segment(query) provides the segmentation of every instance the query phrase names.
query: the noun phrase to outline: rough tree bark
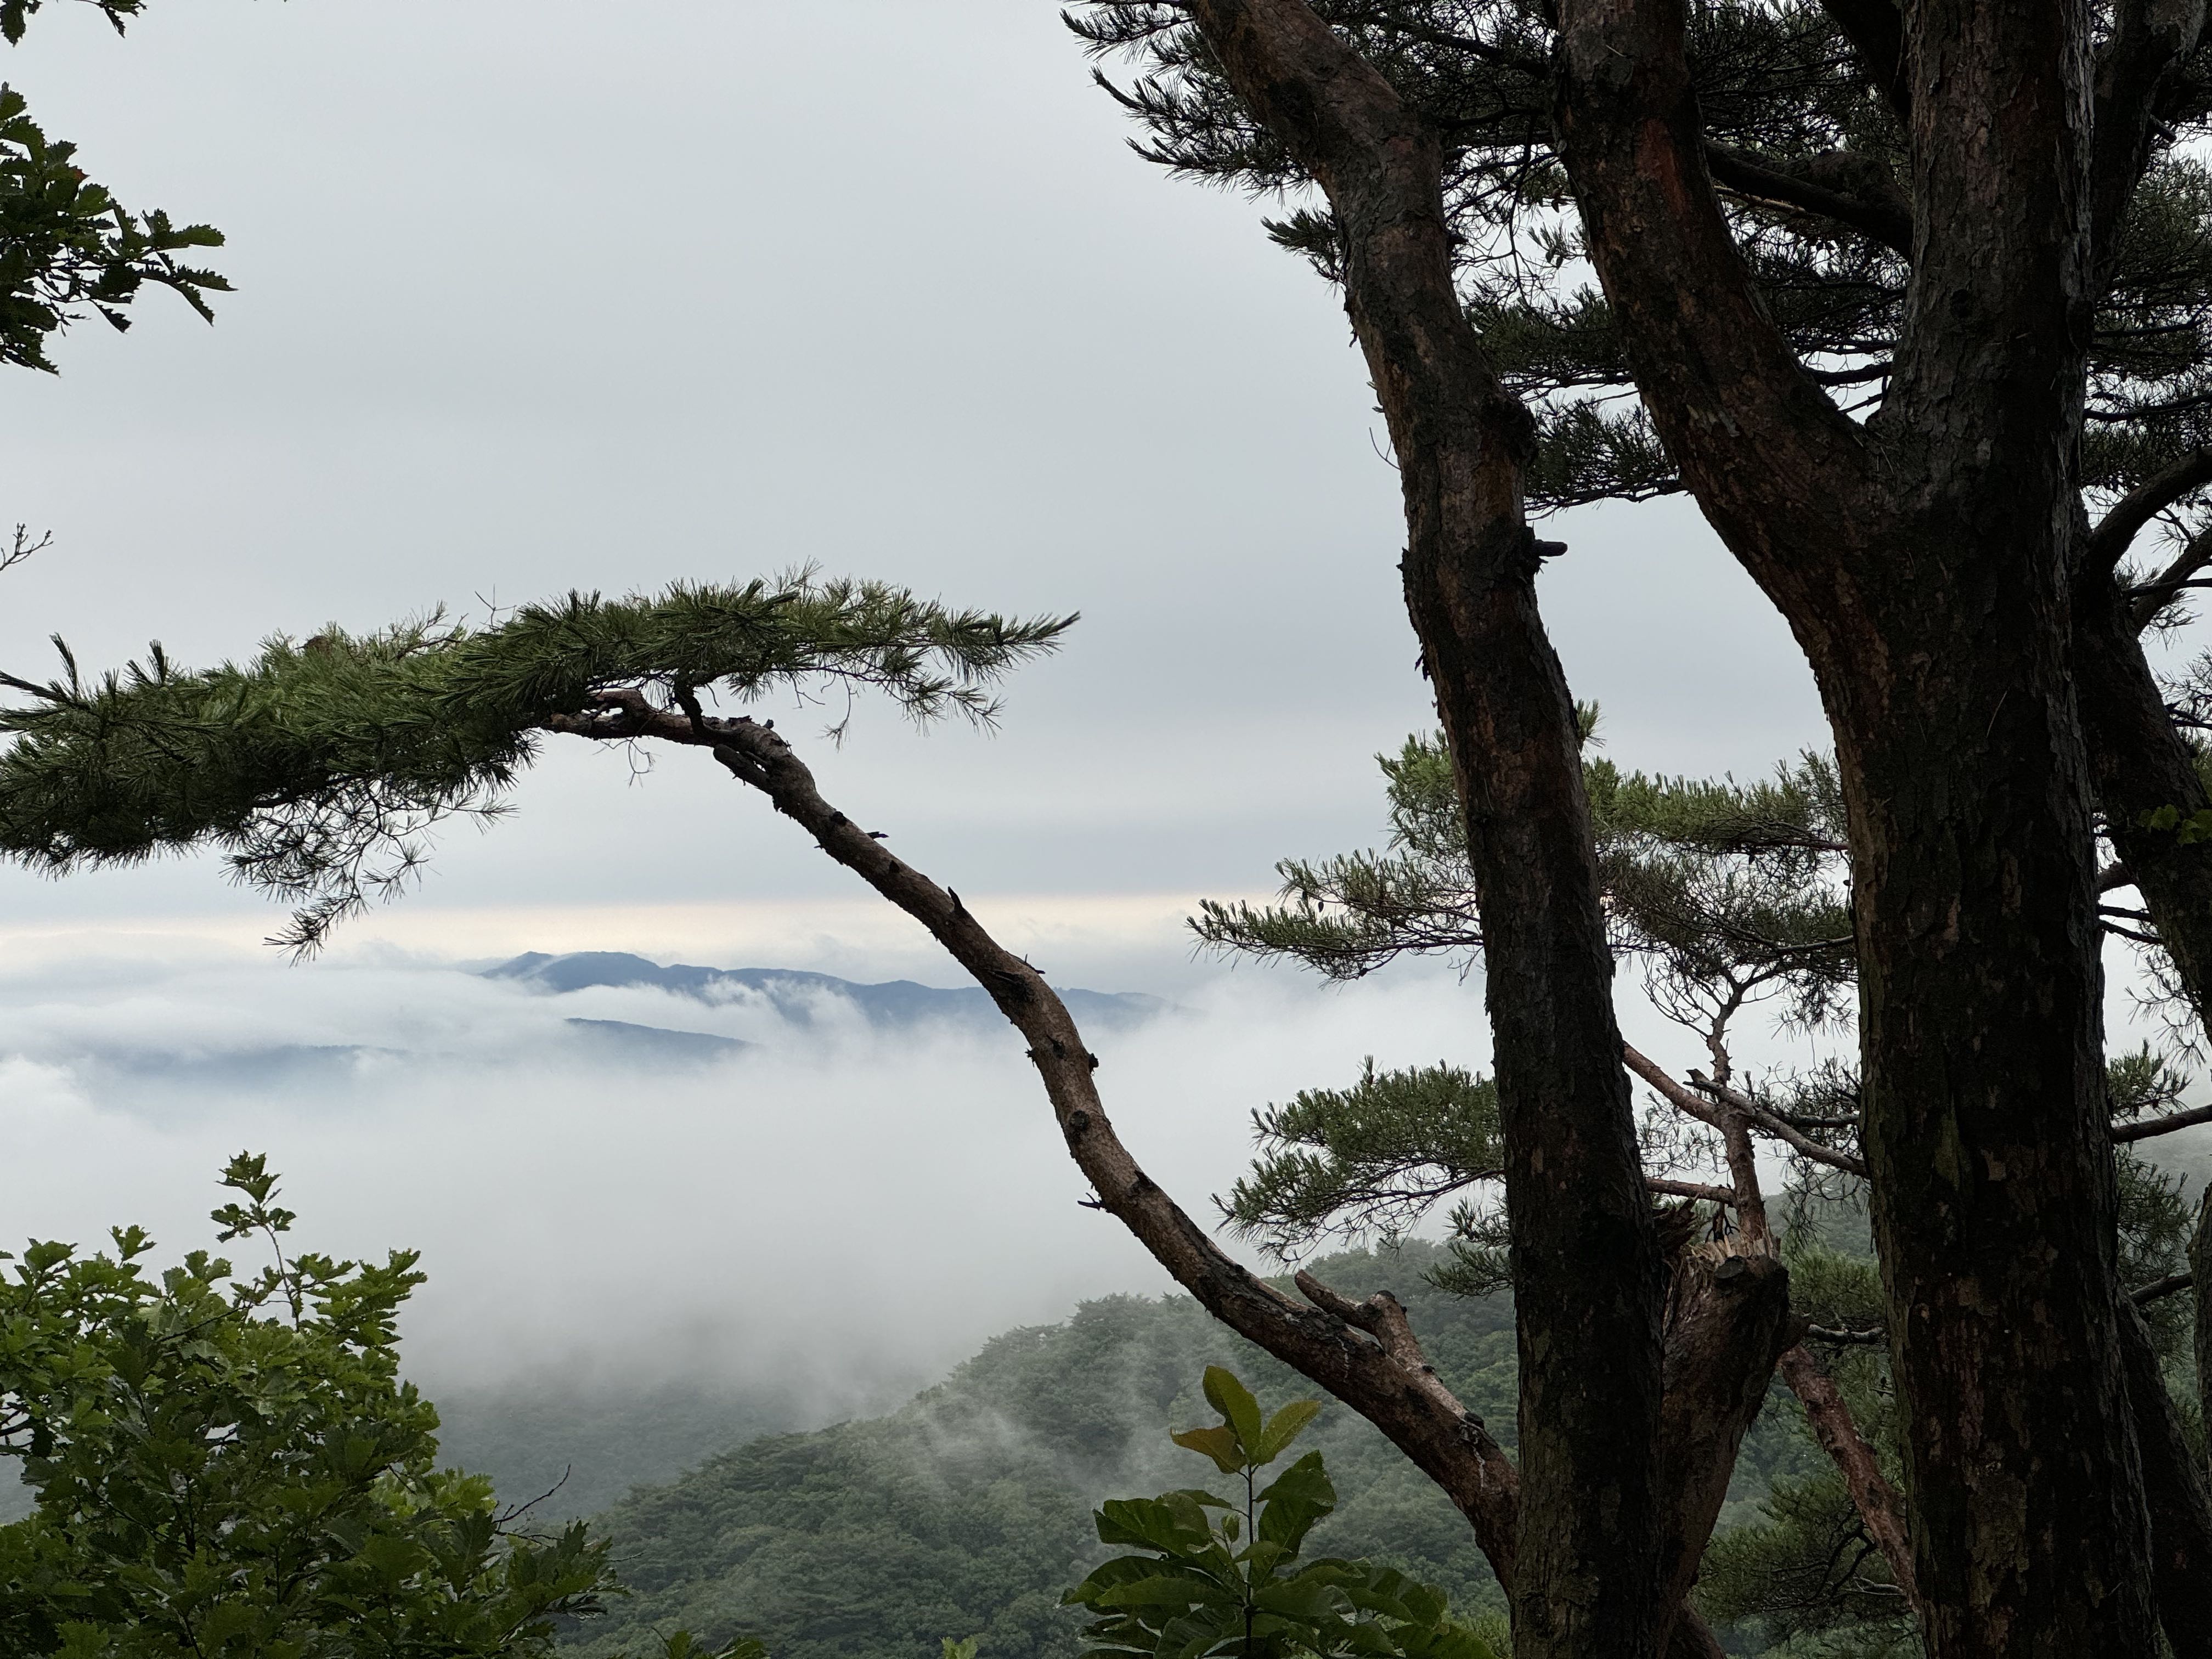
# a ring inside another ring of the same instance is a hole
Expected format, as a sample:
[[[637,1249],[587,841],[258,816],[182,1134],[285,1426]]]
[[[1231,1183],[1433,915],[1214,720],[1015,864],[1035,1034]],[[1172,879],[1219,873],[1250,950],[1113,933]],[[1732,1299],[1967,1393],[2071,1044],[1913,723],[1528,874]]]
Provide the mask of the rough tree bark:
[[[2069,591],[2078,504],[2072,467],[2092,302],[2087,5],[1931,0],[1905,7],[1896,88],[1912,133],[1913,264],[1905,330],[1884,408],[1861,428],[1807,376],[1759,303],[1712,194],[1686,62],[1680,0],[1562,0],[1560,131],[1589,243],[1653,419],[1710,522],[1786,617],[1811,661],[1835,735],[1849,809],[1861,978],[1865,1146],[1911,1475],[1916,1565],[1937,1657],[2154,1651],[2147,1512],[2118,1349],[2111,1153],[2104,1129],[2100,975],[2085,756],[2069,672]]]
[[[2202,1416],[2204,1422],[2212,1425],[2212,1187],[2209,1187],[2200,1201],[2200,1212],[2190,1246],[2190,1264],[2197,1287],[2193,1346],[2199,1385]]]
[[[1803,1321],[1790,1316],[1775,1334],[1779,1352],[1759,1373],[1762,1391],[1768,1374],[1777,1368],[1804,1408],[1817,1442],[1838,1468],[1869,1536],[1882,1553],[1897,1584],[1917,1615],[1921,1610],[1903,1499],[1881,1473],[1877,1459],[1834,1382],[1801,1344]],[[1649,1084],[1674,1108],[1721,1132],[1732,1187],[1722,1200],[1735,1211],[1741,1250],[1751,1256],[1774,1256],[1779,1250],[1766,1211],[1747,1116],[1753,1103],[1726,1088],[1715,1091],[1722,1098],[1710,1099],[1680,1082],[1632,1046],[1624,1051],[1629,1071]],[[1670,1345],[1668,1378],[1670,1391],[1675,1387],[1675,1360]],[[1671,1433],[1675,1423],[1671,1396],[1666,1419]],[[1850,1161],[1830,1151],[1831,1159]]]
[[[1320,181],[1341,231],[1346,304],[1388,422],[1401,477],[1407,533],[1403,582],[1462,794],[1490,969],[1485,978],[1503,1133],[1519,1349],[1522,1503],[1513,1599],[1516,1650],[1524,1659],[1584,1654],[1635,1659],[1655,1651],[1668,1598],[1660,1590],[1663,1499],[1658,1482],[1662,1276],[1612,1003],[1612,979],[1572,700],[1536,609],[1537,548],[1522,512],[1520,475],[1534,436],[1528,412],[1502,387],[1463,312],[1454,283],[1438,137],[1301,0],[1190,0],[1188,10],[1244,106]]]
[[[2142,1449],[2160,1624],[2175,1659],[2212,1659],[2212,1495],[2208,1493],[2207,1472],[2191,1445],[2166,1386],[2149,1329],[2134,1305],[2123,1303],[2120,1322],[2130,1401]]]
[[[1662,1413],[1661,1482],[1674,1501],[1676,1520],[1665,1533],[1661,1594],[1668,1610],[1679,1606],[1695,1582],[1704,1550],[1722,1508],[1742,1439],[1762,1407],[1779,1355],[1796,1340],[1789,1306],[1788,1273],[1773,1255],[1726,1254],[1712,1258],[1692,1252],[1677,1267],[1673,1293],[1677,1315],[1668,1322]]]

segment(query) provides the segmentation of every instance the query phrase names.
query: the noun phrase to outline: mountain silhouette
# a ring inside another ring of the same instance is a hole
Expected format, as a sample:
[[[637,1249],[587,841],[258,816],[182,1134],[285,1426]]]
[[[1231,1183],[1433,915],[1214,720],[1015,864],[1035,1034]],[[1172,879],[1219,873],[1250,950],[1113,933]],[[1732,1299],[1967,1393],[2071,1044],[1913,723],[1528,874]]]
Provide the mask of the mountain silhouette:
[[[553,955],[530,951],[483,972],[486,978],[520,981],[546,994],[562,994],[594,988],[651,987],[714,1005],[757,996],[791,1025],[814,1024],[825,997],[843,1000],[877,1025],[896,1026],[932,1021],[998,1024],[1003,1018],[981,988],[939,988],[904,980],[865,984],[815,972],[776,969],[722,969],[688,964],[662,965],[629,952],[590,951]],[[1132,993],[1111,994],[1060,988],[1060,994],[1078,1022],[1103,1029],[1126,1028],[1167,1012],[1171,1006],[1158,997]]]

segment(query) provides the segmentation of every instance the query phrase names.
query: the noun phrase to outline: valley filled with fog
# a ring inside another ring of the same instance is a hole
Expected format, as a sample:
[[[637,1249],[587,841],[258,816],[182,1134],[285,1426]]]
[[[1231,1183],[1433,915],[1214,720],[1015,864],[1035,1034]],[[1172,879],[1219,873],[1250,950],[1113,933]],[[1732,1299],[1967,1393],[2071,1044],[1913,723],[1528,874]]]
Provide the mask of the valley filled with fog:
[[[1166,1278],[1112,1220],[1079,1205],[1087,1189],[1066,1157],[1018,1037],[975,992],[781,973],[674,989],[637,978],[654,966],[638,957],[573,955],[522,965],[352,958],[291,967],[270,952],[198,945],[54,958],[0,982],[0,1047],[14,1147],[3,1182],[16,1234],[94,1242],[112,1224],[143,1222],[169,1255],[210,1243],[214,1176],[228,1154],[250,1147],[282,1170],[301,1245],[351,1255],[416,1248],[429,1276],[404,1326],[411,1367],[434,1398],[459,1386],[649,1389],[672,1381],[796,1390],[817,1418],[878,1403],[936,1374],[1005,1326],[1060,1317],[1083,1296],[1167,1289]],[[1267,971],[1220,971],[1163,999],[1141,991],[1074,998],[1122,1129],[1162,1182],[1201,1213],[1249,1158],[1249,1110],[1308,1086],[1346,1081],[1369,1054],[1387,1064],[1479,1060],[1479,987],[1434,972],[1339,989]]]

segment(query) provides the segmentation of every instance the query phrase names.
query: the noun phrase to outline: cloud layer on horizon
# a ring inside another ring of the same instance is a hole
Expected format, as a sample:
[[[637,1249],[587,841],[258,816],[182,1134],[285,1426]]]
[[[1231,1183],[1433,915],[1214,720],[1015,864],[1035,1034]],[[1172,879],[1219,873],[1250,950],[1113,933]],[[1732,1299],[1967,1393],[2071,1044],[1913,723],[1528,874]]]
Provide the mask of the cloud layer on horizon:
[[[1082,1296],[1171,1287],[1112,1221],[1089,1209],[1013,1032],[968,1021],[882,1028],[828,997],[799,1024],[742,997],[712,1005],[643,986],[548,996],[453,966],[353,964],[289,970],[240,953],[179,953],[161,961],[88,957],[0,977],[0,1111],[12,1148],[1,1187],[12,1234],[97,1241],[112,1223],[145,1222],[172,1253],[209,1242],[214,1172],[240,1147],[265,1152],[284,1178],[302,1243],[349,1255],[418,1247],[431,1277],[406,1322],[412,1365],[427,1379],[490,1384],[545,1376],[635,1388],[669,1378],[779,1379],[871,1398],[880,1378],[931,1374],[1009,1325],[1059,1318]],[[1248,1158],[1249,1109],[1308,1085],[1347,1080],[1369,1053],[1384,1064],[1481,1060],[1479,994],[1446,974],[1334,990],[1266,974],[1225,974],[1159,1018],[1095,1036],[1110,1109],[1152,1173],[1200,1217]],[[730,1060],[636,1060],[579,1035],[576,1018],[741,1038],[757,1046]]]

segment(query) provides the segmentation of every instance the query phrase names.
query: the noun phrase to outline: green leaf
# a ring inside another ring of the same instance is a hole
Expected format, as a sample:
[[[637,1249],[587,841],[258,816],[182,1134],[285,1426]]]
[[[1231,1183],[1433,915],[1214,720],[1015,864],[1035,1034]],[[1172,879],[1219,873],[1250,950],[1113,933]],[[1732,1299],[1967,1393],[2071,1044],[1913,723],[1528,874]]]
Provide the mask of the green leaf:
[[[1254,1463],[1263,1466],[1274,1461],[1319,1414],[1322,1407],[1317,1401],[1307,1399],[1291,1401],[1279,1410],[1268,1419],[1254,1456]]]
[[[1321,1453],[1312,1452],[1297,1460],[1259,1495],[1266,1501],[1260,1519],[1260,1538],[1294,1552],[1300,1547],[1311,1528],[1336,1508],[1336,1492],[1326,1473]]]
[[[1219,1585],[1200,1576],[1162,1571],[1103,1589],[1092,1600],[1096,1606],[1130,1608],[1170,1607],[1182,1609],[1195,1604],[1231,1605],[1237,1599]]]
[[[1249,1391],[1227,1368],[1209,1365],[1203,1374],[1202,1390],[1206,1401],[1221,1413],[1252,1462],[1262,1461],[1253,1455],[1263,1437],[1262,1419],[1258,1402]]]
[[[1205,1535],[1203,1528],[1194,1528],[1168,1498],[1110,1500],[1101,1506],[1095,1517],[1099,1541],[1110,1545],[1136,1545],[1169,1553],[1179,1553]]]
[[[1173,1443],[1208,1456],[1224,1474],[1234,1474],[1242,1472],[1245,1466],[1243,1451],[1234,1430],[1226,1425],[1171,1433]]]

